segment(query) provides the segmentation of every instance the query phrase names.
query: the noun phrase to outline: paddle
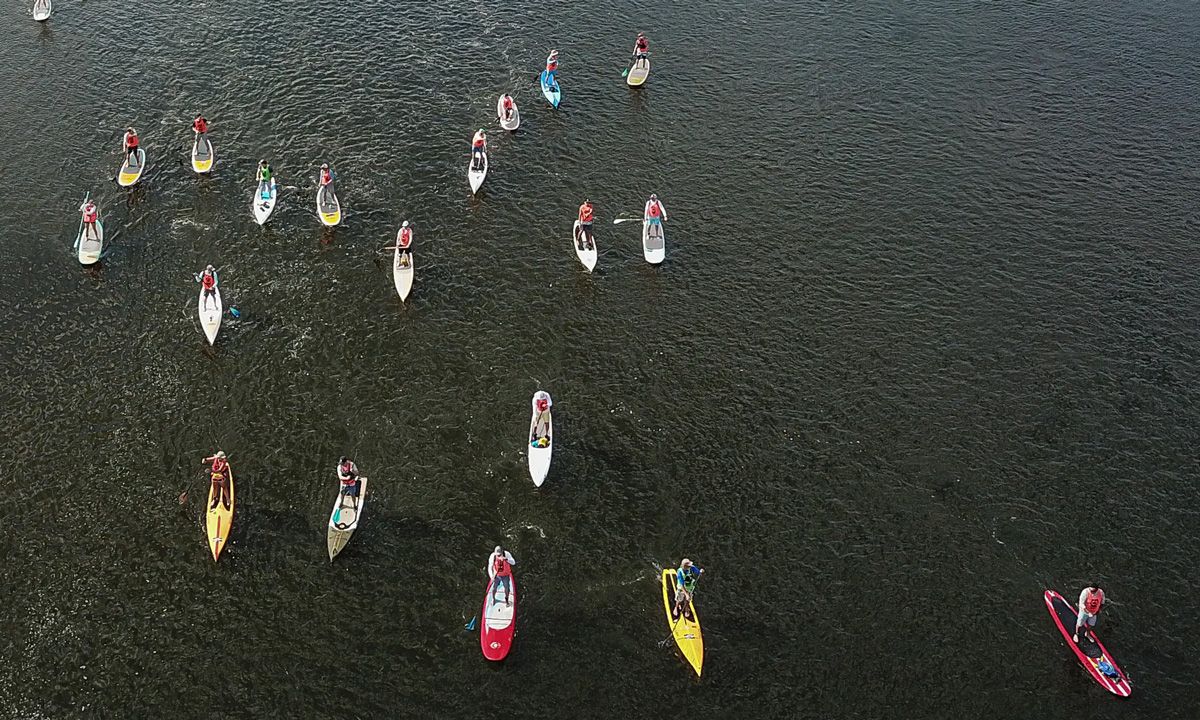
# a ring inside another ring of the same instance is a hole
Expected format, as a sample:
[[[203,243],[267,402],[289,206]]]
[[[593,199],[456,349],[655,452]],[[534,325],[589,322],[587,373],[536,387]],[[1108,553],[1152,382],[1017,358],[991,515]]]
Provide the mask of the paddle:
[[[618,218],[613,220],[613,224],[620,224],[626,222],[636,222],[642,220],[642,218]]]
[[[81,210],[81,216],[79,228],[75,242],[73,247],[77,250],[79,248],[82,236],[83,224],[83,216]],[[90,190],[85,195],[85,200],[84,202],[85,206],[90,196]]]
[[[471,620],[464,626],[464,631],[474,631],[476,628],[476,624],[477,616],[473,616]]]

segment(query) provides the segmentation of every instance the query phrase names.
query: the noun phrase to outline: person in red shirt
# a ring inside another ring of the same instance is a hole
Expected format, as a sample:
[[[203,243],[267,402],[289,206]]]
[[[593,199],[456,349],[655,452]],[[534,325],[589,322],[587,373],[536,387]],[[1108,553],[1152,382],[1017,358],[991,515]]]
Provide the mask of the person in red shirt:
[[[640,60],[648,55],[649,43],[643,32],[639,32],[634,46],[632,64],[635,67]]]
[[[193,122],[193,129],[198,134],[205,134],[208,129],[208,122],[202,115],[198,114],[197,115]]]
[[[585,198],[584,202],[579,208],[578,215],[578,219],[580,223],[580,235],[579,239],[580,245],[591,249],[594,218],[594,211],[590,199]]]
[[[497,602],[496,593],[498,588],[503,587],[505,594],[505,604],[511,607],[511,582],[512,572],[511,565],[501,547],[497,545],[492,556],[491,572],[493,579],[490,596],[493,602]]]
[[[216,272],[212,265],[207,265],[205,269],[198,279],[202,286],[203,292],[204,303],[207,308],[209,298],[215,297],[215,292],[218,282]]]
[[[407,267],[411,262],[411,250],[413,235],[413,231],[407,219],[402,224],[397,236],[397,244],[400,249],[400,263],[402,267]]]
[[[510,95],[505,94],[502,99],[502,106],[504,114],[504,121],[511,121],[513,113],[514,103],[513,99]]]
[[[480,128],[474,136],[472,143],[472,152],[473,168],[480,171],[483,167],[484,155],[486,151],[486,134],[484,129]]]
[[[123,138],[123,143],[126,155],[126,161],[131,165],[136,165],[138,160],[137,156],[137,152],[139,145],[139,138],[136,131],[133,127],[128,127]]]
[[[219,451],[215,454],[202,459],[202,462],[211,462],[210,475],[211,481],[214,488],[213,501],[209,509],[216,509],[218,501],[222,503],[227,510],[230,506],[229,502],[228,481],[229,468],[224,451]]]
[[[90,239],[98,239],[98,234],[95,225],[98,219],[98,211],[97,207],[93,201],[89,199],[81,206],[82,219],[85,227],[84,237]]]

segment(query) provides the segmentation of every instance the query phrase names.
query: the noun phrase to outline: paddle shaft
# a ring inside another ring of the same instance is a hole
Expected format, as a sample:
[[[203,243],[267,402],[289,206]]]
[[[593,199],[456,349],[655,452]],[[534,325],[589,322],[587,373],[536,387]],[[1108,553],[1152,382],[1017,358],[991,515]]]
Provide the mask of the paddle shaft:
[[[81,216],[79,228],[74,246],[75,250],[79,248],[82,236],[83,224],[83,216],[81,210]],[[84,202],[85,206],[90,196],[90,190],[85,195],[85,200]]]

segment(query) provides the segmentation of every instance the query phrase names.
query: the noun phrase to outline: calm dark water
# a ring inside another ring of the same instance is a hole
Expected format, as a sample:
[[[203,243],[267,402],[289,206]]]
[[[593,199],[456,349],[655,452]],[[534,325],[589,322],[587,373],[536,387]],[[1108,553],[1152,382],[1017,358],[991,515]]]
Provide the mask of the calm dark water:
[[[755,2],[708,5],[625,3],[139,3],[61,1],[48,25],[34,23],[19,3],[0,10],[0,168],[0,278],[4,610],[0,717],[134,717],[651,717],[673,702],[690,718],[1196,718],[1200,691],[1188,640],[1196,635],[1198,375],[1197,198],[1200,14],[1193,3]],[[1046,586],[1070,595],[1096,576],[1111,596],[1099,630],[1135,685],[1129,701],[1108,697],[1069,656],[1040,598]],[[514,551],[522,597],[515,650],[502,666],[487,664],[464,623],[479,611],[486,554],[501,541]],[[707,645],[704,679],[695,681],[666,638],[657,569],[684,554],[708,568],[697,599]],[[232,544],[215,565],[204,542],[199,458],[219,447],[231,455],[240,487]],[[375,490],[362,525],[336,564],[326,561],[324,534],[338,454],[353,454]],[[551,478],[537,491],[527,477],[523,447],[530,395],[540,387],[554,394],[558,435]],[[479,200],[470,198],[465,176],[471,132],[489,123],[500,91],[513,90],[523,115],[519,134],[492,136],[490,177]],[[208,349],[196,321],[193,273],[210,261],[220,269],[225,300],[243,311]],[[100,202],[111,242],[99,269],[80,269],[71,250],[80,198],[89,189]],[[407,307],[396,300],[383,247],[404,218],[418,226],[418,280]],[[666,264],[644,264],[636,224],[612,226],[657,191],[670,213]],[[586,194],[597,204],[598,273],[584,275],[568,244],[573,210]],[[285,189],[268,227],[255,226],[248,208],[258,158],[270,158]],[[324,232],[313,214],[315,167],[325,160],[338,171],[344,225]],[[152,166],[136,190],[115,187],[121,129],[139,127]],[[201,180],[186,165],[192,115],[210,118],[218,169]],[[638,29],[651,34],[655,65],[647,88],[630,92],[619,75]],[[540,99],[534,78],[550,45],[562,49],[564,107],[553,113]]]

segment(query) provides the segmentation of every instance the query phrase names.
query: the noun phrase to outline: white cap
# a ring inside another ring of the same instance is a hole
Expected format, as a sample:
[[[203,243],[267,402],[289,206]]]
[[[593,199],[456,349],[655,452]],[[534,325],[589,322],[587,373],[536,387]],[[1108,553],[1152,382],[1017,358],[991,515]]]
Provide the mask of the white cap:
[[[681,562],[681,566],[690,566],[692,565],[692,561],[690,559],[684,558]]]

